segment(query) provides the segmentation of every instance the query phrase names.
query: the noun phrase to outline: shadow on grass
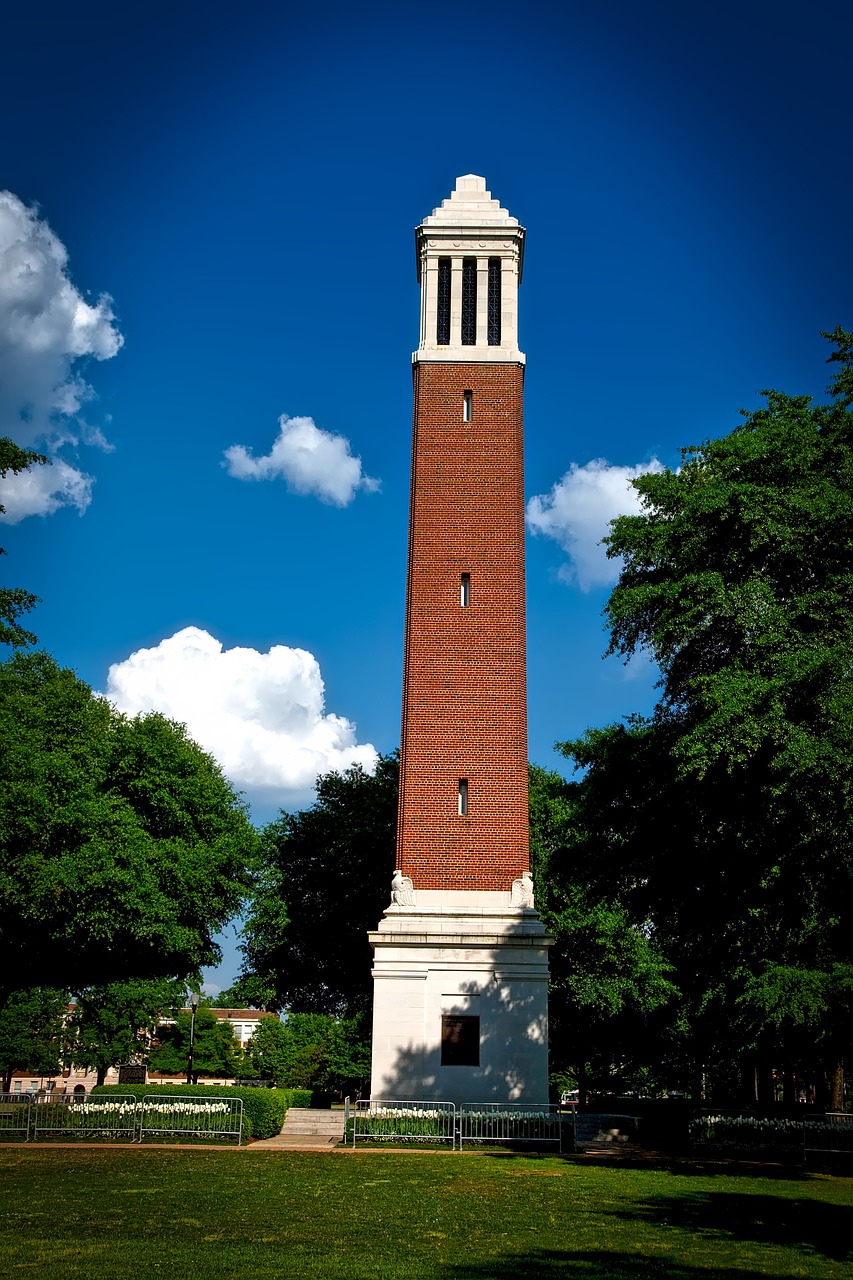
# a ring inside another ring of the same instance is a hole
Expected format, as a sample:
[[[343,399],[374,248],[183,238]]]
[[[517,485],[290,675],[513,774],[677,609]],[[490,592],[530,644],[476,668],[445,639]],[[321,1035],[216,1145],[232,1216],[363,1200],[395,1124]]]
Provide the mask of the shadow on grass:
[[[709,1160],[688,1156],[674,1157],[664,1154],[622,1154],[618,1156],[571,1153],[558,1153],[545,1150],[530,1152],[499,1150],[478,1150],[478,1154],[497,1160],[508,1160],[554,1158],[585,1167],[609,1170],[664,1170],[675,1176],[708,1178],[716,1176],[809,1182],[819,1172],[842,1176],[853,1176],[853,1166],[847,1168],[840,1164],[816,1163],[806,1168],[801,1164],[792,1164],[729,1159]]]
[[[611,1211],[613,1216],[652,1225],[674,1226],[709,1239],[772,1244],[800,1250],[840,1262],[853,1259],[853,1208],[810,1199],[746,1193],[711,1192],[693,1193],[678,1197],[654,1197],[628,1211]]]
[[[716,1280],[789,1280],[789,1273],[783,1276],[764,1271],[745,1270],[740,1268],[716,1268],[710,1273],[706,1267],[697,1267],[659,1258],[640,1257],[627,1253],[591,1251],[533,1250],[520,1255],[493,1259],[482,1265],[461,1264],[444,1268],[436,1272],[436,1280],[585,1280],[590,1277],[596,1280],[709,1280],[710,1275]]]

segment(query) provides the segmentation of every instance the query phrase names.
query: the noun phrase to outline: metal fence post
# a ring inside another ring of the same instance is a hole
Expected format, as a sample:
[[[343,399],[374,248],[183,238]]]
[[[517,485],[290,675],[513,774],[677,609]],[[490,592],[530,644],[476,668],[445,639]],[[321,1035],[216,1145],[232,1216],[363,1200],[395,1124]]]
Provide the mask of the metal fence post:
[[[30,1139],[30,1132],[32,1105],[32,1095],[28,1093],[0,1093],[0,1133],[24,1133],[27,1143]]]

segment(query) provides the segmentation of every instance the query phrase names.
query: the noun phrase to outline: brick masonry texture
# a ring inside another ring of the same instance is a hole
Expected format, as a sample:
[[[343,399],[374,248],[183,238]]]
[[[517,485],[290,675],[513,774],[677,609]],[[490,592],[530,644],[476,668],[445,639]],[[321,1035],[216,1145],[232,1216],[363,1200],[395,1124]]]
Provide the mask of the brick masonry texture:
[[[414,365],[414,422],[404,674],[398,861],[417,889],[507,890],[528,866],[523,457],[523,367],[513,364],[423,363]],[[468,782],[468,813],[458,814],[458,780]],[[463,392],[473,391],[472,421],[463,421]],[[470,604],[462,607],[461,575],[470,574]]]

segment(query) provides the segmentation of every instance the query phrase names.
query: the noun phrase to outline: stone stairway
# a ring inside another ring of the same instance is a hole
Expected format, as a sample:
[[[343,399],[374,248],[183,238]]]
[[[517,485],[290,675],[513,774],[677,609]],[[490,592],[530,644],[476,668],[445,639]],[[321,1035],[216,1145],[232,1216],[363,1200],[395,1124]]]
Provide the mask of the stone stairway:
[[[344,1109],[327,1110],[292,1107],[288,1109],[281,1135],[323,1136],[332,1141],[341,1141],[344,1134]]]
[[[276,1137],[253,1144],[254,1147],[286,1148],[307,1147],[333,1147],[340,1143],[344,1136],[344,1109],[327,1110],[290,1107],[287,1112],[281,1134]]]

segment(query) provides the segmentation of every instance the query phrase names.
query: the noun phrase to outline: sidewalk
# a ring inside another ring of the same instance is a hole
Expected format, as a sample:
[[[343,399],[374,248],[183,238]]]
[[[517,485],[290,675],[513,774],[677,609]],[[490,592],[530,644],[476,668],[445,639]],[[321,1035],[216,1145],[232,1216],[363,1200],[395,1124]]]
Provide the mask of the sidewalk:
[[[254,1141],[247,1145],[246,1150],[322,1150],[349,1149],[340,1147],[340,1138],[321,1135],[281,1133],[277,1136],[267,1139]]]

